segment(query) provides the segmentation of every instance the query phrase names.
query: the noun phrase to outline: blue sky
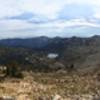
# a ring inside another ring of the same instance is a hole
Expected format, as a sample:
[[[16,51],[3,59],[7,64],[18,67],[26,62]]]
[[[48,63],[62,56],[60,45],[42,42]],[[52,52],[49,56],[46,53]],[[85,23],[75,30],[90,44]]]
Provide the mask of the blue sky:
[[[100,35],[100,0],[0,0],[0,38],[5,38],[22,37],[28,37],[41,36],[43,35],[52,37],[55,36],[69,37],[72,36],[85,36]]]

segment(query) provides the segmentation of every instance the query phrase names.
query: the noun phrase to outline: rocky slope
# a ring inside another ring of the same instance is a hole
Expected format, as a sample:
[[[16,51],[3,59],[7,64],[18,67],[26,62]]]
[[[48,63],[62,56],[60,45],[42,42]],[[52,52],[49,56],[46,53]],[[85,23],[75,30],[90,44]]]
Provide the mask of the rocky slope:
[[[71,75],[63,73],[64,74],[56,73],[52,73],[54,74],[48,73],[49,74],[43,73],[36,73],[28,74],[30,73],[25,73],[25,78],[23,79],[6,79],[5,81],[1,82],[0,83],[0,97],[3,98],[7,98],[5,99],[0,99],[3,100],[100,100],[100,82],[99,71],[97,74],[97,72],[94,74],[88,75],[71,74]]]
[[[40,37],[24,39],[8,39],[0,40],[0,47],[1,45],[0,51],[2,47],[3,48],[7,47],[6,48],[8,47],[9,48],[14,48],[11,50],[8,49],[7,51],[11,51],[10,54],[10,55],[15,56],[19,55],[20,57],[21,53],[25,53],[23,54],[24,56],[27,52],[28,54],[32,55],[32,53],[30,54],[30,49],[31,51],[32,52],[37,53],[39,56],[39,54],[46,55],[50,53],[55,53],[59,55],[58,59],[61,61],[62,61],[62,63],[66,65],[73,64],[74,64],[79,67],[81,66],[82,67],[92,66],[96,65],[95,66],[99,65],[99,62],[96,62],[96,59],[92,60],[92,57],[100,59],[98,58],[100,58],[99,54],[100,56],[100,36],[92,36],[94,37],[86,38],[75,37],[69,38],[64,38],[58,37],[52,38],[44,37]],[[16,51],[16,53],[14,50],[15,55],[12,55],[13,49],[17,50]],[[87,60],[89,63],[90,65],[87,64]],[[91,64],[90,63],[93,62],[94,64],[95,65]],[[20,50],[20,55],[19,53]],[[25,51],[26,49],[26,53]]]

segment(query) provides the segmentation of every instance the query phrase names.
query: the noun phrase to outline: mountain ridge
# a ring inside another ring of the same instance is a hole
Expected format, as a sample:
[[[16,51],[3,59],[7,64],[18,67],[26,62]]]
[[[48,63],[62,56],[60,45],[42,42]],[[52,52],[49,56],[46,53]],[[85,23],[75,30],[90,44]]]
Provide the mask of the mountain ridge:
[[[14,59],[16,58],[18,60],[22,57],[21,61],[26,62],[25,59],[26,55],[34,60],[35,58],[38,59],[42,58],[47,65],[49,65],[46,60],[49,53],[54,53],[59,55],[56,60],[62,64],[64,64],[64,66],[68,66],[73,64],[75,67],[86,68],[99,68],[100,62],[99,64],[100,54],[100,36],[98,36],[96,35],[89,38],[75,37],[76,36],[69,38],[63,38],[57,37],[53,38],[43,37],[32,38],[24,39],[8,39],[0,40],[0,46],[3,47],[13,48],[12,50],[6,49],[8,53],[7,52],[5,57],[4,55],[6,54],[4,52],[3,58],[9,58]],[[39,61],[37,63],[41,61],[39,60]],[[42,61],[41,63],[43,63]],[[35,56],[32,56],[33,55]],[[2,58],[1,59],[2,61]]]
[[[80,42],[78,43],[83,42],[87,41],[85,40],[89,41],[87,40],[99,39],[100,37],[99,35],[95,35],[91,37],[79,37],[75,36],[68,38],[70,37],[52,37],[54,38],[44,36],[29,38],[13,38],[1,39],[0,41],[0,45],[9,46],[13,46],[11,47],[16,46],[14,47],[18,46],[22,46],[26,47],[24,46],[28,47],[27,46],[31,48],[36,48],[31,46],[35,45],[36,47],[40,46],[40,49],[43,45],[44,46],[50,43],[54,42],[58,43],[56,42],[62,42],[63,41],[68,43],[68,42],[72,43],[70,42],[78,42],[76,43]]]

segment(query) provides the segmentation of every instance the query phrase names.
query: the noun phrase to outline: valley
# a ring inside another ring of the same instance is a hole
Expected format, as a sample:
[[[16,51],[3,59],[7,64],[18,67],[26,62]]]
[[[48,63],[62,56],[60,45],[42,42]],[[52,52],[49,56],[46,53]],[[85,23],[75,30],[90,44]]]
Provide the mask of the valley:
[[[100,98],[100,36],[92,36],[94,37],[86,38],[73,37],[71,38],[63,38],[57,37],[53,38],[43,37],[39,37],[28,39],[10,39],[0,40],[0,100],[99,100]]]

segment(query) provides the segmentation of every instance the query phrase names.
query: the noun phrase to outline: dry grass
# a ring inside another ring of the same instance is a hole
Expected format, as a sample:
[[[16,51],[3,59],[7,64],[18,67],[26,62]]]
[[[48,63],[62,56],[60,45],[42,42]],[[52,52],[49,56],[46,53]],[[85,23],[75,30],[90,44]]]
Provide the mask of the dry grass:
[[[100,77],[98,73],[82,75],[74,74],[70,74],[70,75],[66,73],[67,74],[55,73],[36,73],[28,74],[30,73],[25,73],[25,78],[23,79],[7,79],[3,82],[0,83],[0,96],[10,96],[14,97],[18,100],[53,100],[51,99],[55,97],[55,95],[59,95],[66,100],[70,99],[68,100],[77,100],[77,98],[88,98],[83,100],[91,100],[92,96],[96,96],[94,97],[100,96]],[[82,100],[84,99],[80,99],[78,100]],[[98,99],[99,100],[100,100],[100,98]],[[63,100],[62,98],[61,100]]]

